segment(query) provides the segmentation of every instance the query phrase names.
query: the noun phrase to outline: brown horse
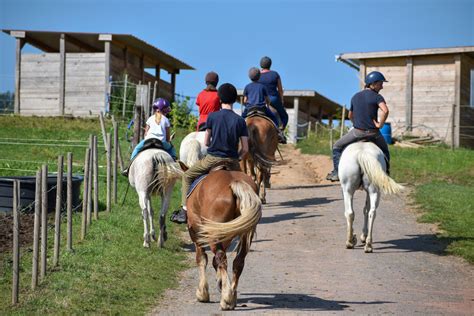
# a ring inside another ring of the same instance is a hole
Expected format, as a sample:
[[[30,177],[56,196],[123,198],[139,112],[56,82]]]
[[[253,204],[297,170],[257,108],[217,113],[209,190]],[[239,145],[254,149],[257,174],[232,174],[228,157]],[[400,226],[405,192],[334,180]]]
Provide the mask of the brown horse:
[[[212,263],[217,275],[218,285],[221,292],[220,306],[222,310],[231,310],[235,308],[237,299],[237,289],[239,278],[243,270],[245,258],[249,250],[256,227],[261,215],[261,202],[256,193],[257,188],[251,178],[242,172],[236,171],[219,170],[210,172],[208,176],[198,184],[189,197],[187,201],[188,228],[190,236],[196,246],[196,261],[199,268],[200,280],[196,295],[199,302],[209,302],[210,298],[206,276],[206,270],[208,259],[204,247],[208,244],[214,255]],[[236,255],[232,265],[233,277],[231,283],[227,271],[227,263],[226,250],[235,236],[239,238]]]
[[[257,185],[259,195],[263,203],[266,204],[266,188],[270,186],[270,176],[271,168],[274,164],[276,160],[275,155],[278,145],[278,133],[272,121],[268,118],[257,115],[251,116],[246,119],[249,135],[249,152],[245,158],[241,162],[241,167],[244,172],[252,175]]]

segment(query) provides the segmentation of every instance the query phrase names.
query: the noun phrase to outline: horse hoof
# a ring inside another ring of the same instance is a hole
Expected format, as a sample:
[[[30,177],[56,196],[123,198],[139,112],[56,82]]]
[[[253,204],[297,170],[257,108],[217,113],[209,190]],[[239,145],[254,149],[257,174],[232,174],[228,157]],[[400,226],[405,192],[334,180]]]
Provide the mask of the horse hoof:
[[[144,242],[143,245],[144,248],[149,248],[150,246],[150,244],[146,242]]]
[[[199,302],[206,303],[210,301],[210,298],[209,293],[207,289],[205,289],[202,291],[198,290],[196,290],[196,297]]]
[[[371,246],[368,246],[364,247],[365,254],[366,253],[372,253],[373,252],[373,248]]]
[[[156,240],[156,235],[154,231],[151,235],[151,237],[152,241],[156,241],[157,239]]]
[[[346,249],[353,249],[354,248],[354,244],[350,243],[346,243]]]

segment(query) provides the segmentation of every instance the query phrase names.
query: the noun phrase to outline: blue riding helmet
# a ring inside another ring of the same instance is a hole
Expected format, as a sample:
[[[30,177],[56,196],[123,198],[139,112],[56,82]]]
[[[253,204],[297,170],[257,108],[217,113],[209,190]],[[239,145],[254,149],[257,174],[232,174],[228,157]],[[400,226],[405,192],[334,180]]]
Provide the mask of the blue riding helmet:
[[[382,73],[377,71],[372,71],[366,76],[365,80],[365,84],[368,85],[380,81],[384,82],[388,82]]]

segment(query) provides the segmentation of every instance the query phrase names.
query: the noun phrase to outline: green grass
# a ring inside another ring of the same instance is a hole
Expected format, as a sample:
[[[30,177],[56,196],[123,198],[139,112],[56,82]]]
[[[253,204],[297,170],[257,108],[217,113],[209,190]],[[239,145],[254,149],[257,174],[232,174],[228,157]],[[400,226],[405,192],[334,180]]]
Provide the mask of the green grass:
[[[461,256],[471,263],[474,263],[474,151],[467,149],[458,149],[453,151],[443,146],[426,147],[415,149],[390,146],[391,158],[391,176],[398,182],[406,183],[413,188],[411,197],[422,213],[419,218],[419,222],[436,223],[441,230],[436,236],[446,244],[446,253]],[[297,147],[302,149],[302,153],[331,155],[327,133],[316,137],[313,133],[310,137],[298,143]]]
[[[168,288],[176,286],[178,273],[187,267],[181,241],[177,235],[185,229],[168,222],[168,239],[164,249],[159,249],[155,242],[150,249],[143,249],[143,224],[136,194],[131,187],[124,205],[120,205],[127,186],[127,178],[120,176],[118,187],[119,204],[113,206],[110,214],[103,211],[105,200],[105,177],[100,177],[100,191],[101,210],[98,221],[93,221],[84,241],[79,241],[81,221],[80,213],[74,213],[73,253],[65,252],[65,222],[62,226],[63,234],[60,267],[51,268],[53,228],[49,229],[48,274],[35,292],[30,289],[31,279],[31,245],[21,248],[21,272],[19,304],[12,308],[10,304],[11,293],[12,266],[10,253],[0,253],[0,314],[18,315],[37,314],[127,314],[142,314],[150,310],[164,291]],[[57,118],[45,118],[8,116],[0,118],[0,138],[25,138],[66,140],[70,139],[87,140],[89,133],[101,134],[98,120],[76,120]],[[35,171],[41,165],[34,161],[50,161],[50,172],[55,170],[56,156],[71,150],[74,154],[75,172],[82,172],[85,147],[31,146],[6,145],[2,144],[2,158],[16,160],[26,160],[30,162],[12,162],[0,161],[0,168],[12,168]],[[126,151],[127,144],[124,138],[125,124],[121,124],[120,135],[124,159],[130,155]],[[32,175],[32,172],[0,169],[0,175]],[[178,207],[180,193],[178,184],[173,193],[173,198],[170,209]],[[179,130],[174,144],[178,144],[187,131]],[[159,202],[156,198],[153,204],[155,210],[159,210]],[[105,166],[105,158],[101,158],[99,163]],[[101,168],[99,173],[105,176],[105,169]],[[107,130],[111,127],[111,121],[107,121]]]

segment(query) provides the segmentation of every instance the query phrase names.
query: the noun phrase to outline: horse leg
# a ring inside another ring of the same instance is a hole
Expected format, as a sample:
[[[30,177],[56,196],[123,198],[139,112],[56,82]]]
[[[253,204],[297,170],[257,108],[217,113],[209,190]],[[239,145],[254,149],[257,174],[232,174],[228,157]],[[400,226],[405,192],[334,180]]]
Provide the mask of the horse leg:
[[[271,179],[271,168],[268,168],[266,177],[265,178],[265,188],[271,188],[270,177]]]
[[[174,184],[174,183],[166,187],[164,193],[162,193],[161,197],[162,199],[162,203],[160,215],[160,234],[158,242],[160,248],[164,248],[164,243],[167,239],[166,222],[166,215],[171,199],[172,192]]]
[[[236,304],[232,305],[232,294],[229,277],[227,271],[227,259],[225,250],[220,247],[215,254],[216,262],[218,267],[217,270],[217,278],[221,280],[222,287],[220,305],[222,310],[230,310],[234,308]]]
[[[347,223],[347,233],[346,248],[349,249],[353,249],[357,242],[357,239],[355,234],[353,234],[353,223],[354,219],[353,202],[353,196],[354,192],[349,191],[347,188],[343,188],[344,203],[345,209],[345,215]]]
[[[148,248],[150,247],[150,236],[148,226],[148,212],[147,208],[149,199],[148,194],[147,192],[141,191],[139,193],[138,191],[139,200],[139,204],[141,208],[142,212],[142,217],[144,225],[144,236],[143,234],[144,240],[143,247]]]
[[[266,204],[265,191],[264,180],[263,182],[264,176],[264,171],[259,168],[257,168],[257,180],[256,182],[258,190],[258,193],[261,200],[262,204]]]
[[[198,289],[196,291],[196,297],[199,302],[210,302],[209,289],[206,274],[206,269],[208,261],[208,258],[204,248],[200,247],[197,243],[195,243],[196,251],[196,262],[198,266],[199,270],[199,279],[200,277]]]
[[[245,259],[248,252],[248,238],[252,237],[248,235],[243,235],[245,236],[241,236],[239,244],[239,249],[237,254],[233,262],[233,276],[231,286],[231,299],[232,309],[234,309],[236,305],[237,299],[237,289],[240,277],[242,273],[245,263]]]
[[[156,241],[156,235],[153,220],[154,216],[154,212],[152,207],[151,198],[149,198],[147,203],[147,207],[149,218],[148,216],[150,231],[150,236],[151,240]]]
[[[373,252],[372,244],[373,238],[372,240],[373,226],[376,215],[376,208],[378,207],[380,199],[380,194],[377,189],[371,186],[369,189],[370,205],[370,209],[368,213],[368,233],[364,250],[367,254]]]
[[[370,207],[370,201],[369,194],[367,191],[366,201],[363,212],[364,214],[364,220],[362,232],[361,237],[360,235],[361,241],[364,245],[365,244],[368,232],[368,215]]]

